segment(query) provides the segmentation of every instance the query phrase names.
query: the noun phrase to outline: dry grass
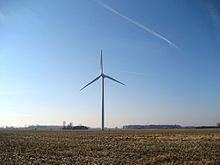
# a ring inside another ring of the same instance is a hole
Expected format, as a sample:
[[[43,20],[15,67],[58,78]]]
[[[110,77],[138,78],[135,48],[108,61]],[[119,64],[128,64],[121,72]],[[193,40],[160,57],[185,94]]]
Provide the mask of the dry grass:
[[[187,164],[185,165],[194,164],[220,164],[220,129],[200,130],[191,129],[193,130],[158,130],[136,131],[108,131],[104,132],[92,131],[13,131],[0,131],[0,164],[71,164],[149,164]]]

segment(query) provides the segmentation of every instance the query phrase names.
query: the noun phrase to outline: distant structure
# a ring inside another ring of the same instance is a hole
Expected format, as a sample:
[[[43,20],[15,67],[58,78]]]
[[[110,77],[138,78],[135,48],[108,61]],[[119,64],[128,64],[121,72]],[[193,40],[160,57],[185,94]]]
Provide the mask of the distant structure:
[[[220,129],[220,122],[218,122],[217,124],[217,128],[218,126]]]
[[[63,126],[63,128],[61,129],[66,130],[88,130],[88,127],[81,125],[75,126],[74,127],[72,122],[71,121],[67,126]]]
[[[74,127],[72,122],[70,122],[70,123],[66,125],[66,121],[63,121],[63,125],[62,129],[65,130],[87,130],[88,128],[88,127],[81,125],[75,126]]]
[[[101,51],[101,59],[100,64],[101,72],[99,76],[86,85],[82,88],[81,87],[80,91],[82,90],[91,84],[96,81],[100,78],[102,79],[102,124],[101,127],[103,132],[104,130],[104,79],[107,78],[116,82],[123,85],[126,85],[121,82],[109,76],[104,74],[103,71],[103,66],[102,53],[102,49]]]
[[[183,128],[179,125],[127,125],[123,126],[123,129],[168,129]]]
[[[32,130],[59,130],[63,127],[59,125],[31,125],[25,128],[21,128],[21,129]]]

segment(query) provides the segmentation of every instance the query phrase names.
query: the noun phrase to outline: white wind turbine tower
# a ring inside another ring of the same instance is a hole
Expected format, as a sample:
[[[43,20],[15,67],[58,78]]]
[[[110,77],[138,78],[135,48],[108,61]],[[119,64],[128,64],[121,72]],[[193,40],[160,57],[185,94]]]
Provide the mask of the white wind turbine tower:
[[[121,82],[109,76],[104,74],[103,71],[103,66],[102,53],[102,49],[101,51],[101,59],[100,63],[101,71],[100,75],[89,83],[82,88],[81,87],[80,91],[82,90],[91,84],[96,81],[100,78],[102,79],[102,131],[104,131],[104,79],[107,78],[123,85],[126,85]]]

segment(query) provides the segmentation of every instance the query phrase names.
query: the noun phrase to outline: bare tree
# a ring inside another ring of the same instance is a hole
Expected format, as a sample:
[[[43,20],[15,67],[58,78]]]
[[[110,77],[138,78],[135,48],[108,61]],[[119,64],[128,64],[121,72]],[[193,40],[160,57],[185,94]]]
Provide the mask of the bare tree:
[[[65,130],[66,126],[66,121],[63,121],[63,127]]]

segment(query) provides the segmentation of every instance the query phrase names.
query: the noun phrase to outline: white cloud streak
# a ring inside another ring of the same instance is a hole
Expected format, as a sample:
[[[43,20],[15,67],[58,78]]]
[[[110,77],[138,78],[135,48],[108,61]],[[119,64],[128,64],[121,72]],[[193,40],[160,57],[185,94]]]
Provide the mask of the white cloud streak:
[[[156,32],[155,32],[142,24],[124,15],[112,8],[103,2],[99,0],[96,0],[96,1],[98,4],[112,13],[120,17],[134,25],[143,30],[146,32],[147,32],[164,41],[169,44],[170,47],[177,49],[179,49],[176,44],[175,44],[163,36],[159,34]]]

